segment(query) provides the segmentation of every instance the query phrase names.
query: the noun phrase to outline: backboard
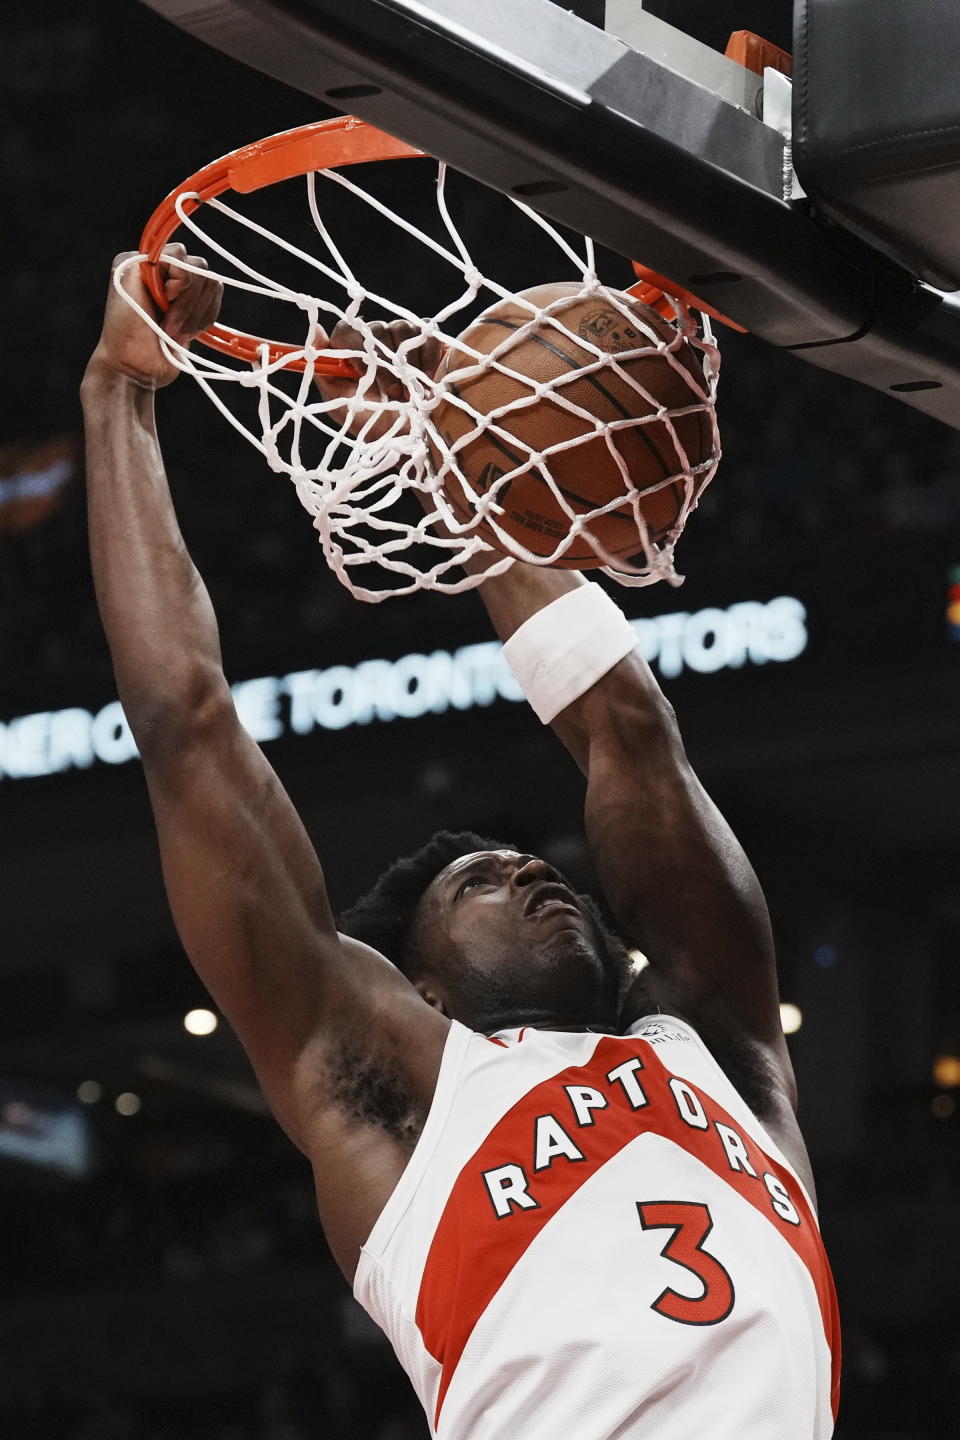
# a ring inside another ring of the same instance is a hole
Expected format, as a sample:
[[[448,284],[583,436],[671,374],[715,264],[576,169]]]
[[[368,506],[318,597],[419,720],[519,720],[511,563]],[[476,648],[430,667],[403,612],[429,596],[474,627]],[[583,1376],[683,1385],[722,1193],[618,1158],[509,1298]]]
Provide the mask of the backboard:
[[[606,30],[545,0],[310,0],[148,0],[148,5],[200,39],[345,113],[354,113],[489,185],[668,277],[758,336],[828,370],[854,378],[960,428],[960,304],[917,280],[838,227],[819,223],[804,200],[791,195],[789,141],[764,112],[764,78],[647,14],[635,0],[606,0]]]

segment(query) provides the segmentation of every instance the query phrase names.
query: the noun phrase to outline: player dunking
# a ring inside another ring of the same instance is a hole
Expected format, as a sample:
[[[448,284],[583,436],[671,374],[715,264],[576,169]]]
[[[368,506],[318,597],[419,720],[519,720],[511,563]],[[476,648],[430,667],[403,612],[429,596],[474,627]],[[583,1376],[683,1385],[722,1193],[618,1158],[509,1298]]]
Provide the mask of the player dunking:
[[[111,290],[102,336],[84,378],[92,567],[121,697],[144,762],[171,906],[187,953],[244,1044],[277,1120],[313,1164],[320,1217],[332,1251],[360,1301],[388,1334],[438,1436],[456,1440],[824,1440],[833,1432],[840,1343],[834,1291],[815,1218],[813,1180],[795,1114],[795,1082],[782,1031],[770,924],[759,885],[739,845],[689,768],[672,713],[616,607],[577,574],[516,565],[480,591],[521,683],[587,776],[585,822],[594,866],[621,936],[650,955],[648,970],[632,976],[623,944],[603,929],[594,906],[542,860],[472,835],[444,835],[391,868],[336,928],[314,849],[272,768],[239,723],[222,669],[215,615],[177,527],[154,428],[153,393],[177,375],[143,321]],[[213,322],[220,304],[217,282],[165,268],[168,332],[185,341]],[[128,284],[149,305],[133,269]]]

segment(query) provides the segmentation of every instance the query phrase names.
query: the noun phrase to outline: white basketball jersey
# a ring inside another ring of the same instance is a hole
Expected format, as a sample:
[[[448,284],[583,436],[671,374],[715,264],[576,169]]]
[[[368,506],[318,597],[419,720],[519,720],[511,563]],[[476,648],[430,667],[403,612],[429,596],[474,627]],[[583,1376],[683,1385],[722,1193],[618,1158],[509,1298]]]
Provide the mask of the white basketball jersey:
[[[411,1160],[363,1249],[355,1283],[355,1296],[389,1337],[440,1440],[823,1440],[833,1433],[839,1382],[839,1325],[833,1283],[810,1200],[801,1182],[690,1026],[672,1017],[655,1016],[637,1022],[627,1037],[521,1029],[490,1039],[453,1022],[445,1048],[435,1098]]]

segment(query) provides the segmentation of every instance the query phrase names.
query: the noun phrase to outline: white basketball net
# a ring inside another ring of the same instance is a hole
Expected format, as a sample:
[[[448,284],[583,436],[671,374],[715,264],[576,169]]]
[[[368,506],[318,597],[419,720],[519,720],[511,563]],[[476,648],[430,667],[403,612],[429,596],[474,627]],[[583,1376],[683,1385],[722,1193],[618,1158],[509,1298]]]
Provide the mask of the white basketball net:
[[[440,243],[334,169],[306,176],[308,206],[323,252],[311,254],[214,198],[207,205],[313,268],[343,291],[342,305],[285,288],[228,250],[201,227],[202,208],[186,214],[184,195],[176,203],[180,222],[231,268],[213,270],[225,286],[288,303],[301,314],[303,374],[288,369],[289,356],[270,361],[266,345],[252,366],[201,348],[194,352],[171,340],[121,286],[124,272],[145,257],[133,257],[115,271],[116,287],[158,334],[168,360],[193,377],[232,425],[263,454],[270,468],[289,477],[313,521],[330,567],[356,598],[371,602],[424,589],[457,594],[512,566],[514,559],[542,565],[554,564],[585,535],[597,555],[597,566],[623,584],[682,583],[674,568],[674,545],[721,458],[715,411],[719,355],[707,316],[697,322],[678,304],[673,326],[649,327],[623,294],[600,285],[594,269],[593,243],[586,239],[581,257],[547,220],[517,200],[516,207],[551,237],[577,282],[576,292],[542,310],[479,272],[447,207],[445,165],[439,163],[436,195],[449,245]],[[317,177],[350,191],[391,222],[416,237],[463,280],[459,295],[428,320],[366,287],[341,252],[322,217],[317,199]],[[455,371],[458,390],[466,377],[494,369],[514,378],[508,353],[537,326],[549,325],[590,355],[588,364],[541,383],[527,380],[524,396],[482,415],[414,362],[419,348],[432,339],[471,355],[479,369]],[[569,520],[569,531],[548,555],[534,555],[498,524],[504,513],[499,500],[512,480],[535,469]],[[622,492],[594,510],[577,513],[555,483],[549,467],[553,455],[597,439],[603,437],[622,474]],[[657,423],[661,445],[666,431],[676,451],[676,473],[638,491],[616,446],[618,430]],[[563,310],[597,296],[617,309],[643,337],[639,347],[611,354],[563,325]],[[507,300],[529,312],[529,322],[487,355],[459,342],[456,319],[488,292],[491,305]],[[512,411],[546,400],[586,422],[582,436],[533,452],[507,428]],[[578,379],[604,371],[639,393],[641,417],[604,422],[574,403],[565,392]],[[522,452],[522,464],[504,473],[482,494],[474,490],[457,457],[486,430]],[[633,361],[656,354],[687,380],[690,401],[682,408],[664,409],[626,367]],[[609,554],[591,533],[592,520],[628,506],[637,523],[637,551],[629,562]],[[641,513],[643,497],[672,483],[682,487],[683,501],[671,533],[655,543]],[[323,400],[314,381],[314,363],[321,354],[351,361],[360,374],[354,397]],[[699,411],[707,416],[713,440],[709,457],[687,457],[673,422]],[[458,403],[472,418],[473,428],[449,447],[433,423],[432,415],[442,401]],[[410,326],[410,335],[393,350],[375,333],[363,312],[372,305]],[[362,344],[353,350],[317,348],[318,326],[329,333],[340,320],[358,330]],[[227,396],[252,389],[258,398],[258,434],[230,409]],[[455,478],[476,512],[468,519],[458,518],[443,488]],[[491,562],[483,574],[462,574],[463,562],[481,553]],[[384,379],[398,381],[403,398],[380,399]],[[701,375],[683,365],[690,344],[699,352]],[[477,531],[483,523],[497,540],[496,550]],[[406,492],[415,492],[424,512],[411,511]]]

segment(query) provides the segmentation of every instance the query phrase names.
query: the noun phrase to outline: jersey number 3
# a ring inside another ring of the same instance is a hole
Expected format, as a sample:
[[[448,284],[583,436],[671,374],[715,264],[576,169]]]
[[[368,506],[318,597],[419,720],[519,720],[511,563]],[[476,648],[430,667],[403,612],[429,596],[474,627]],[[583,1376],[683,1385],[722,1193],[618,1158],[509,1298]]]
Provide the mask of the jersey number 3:
[[[645,1230],[666,1229],[672,1232],[661,1249],[661,1254],[697,1277],[703,1288],[703,1294],[693,1299],[669,1288],[665,1288],[650,1308],[669,1319],[689,1325],[712,1325],[724,1320],[731,1312],[734,1302],[734,1287],[729,1273],[716,1258],[703,1250],[702,1246],[714,1224],[707,1205],[697,1203],[669,1202],[636,1202],[641,1225]]]

